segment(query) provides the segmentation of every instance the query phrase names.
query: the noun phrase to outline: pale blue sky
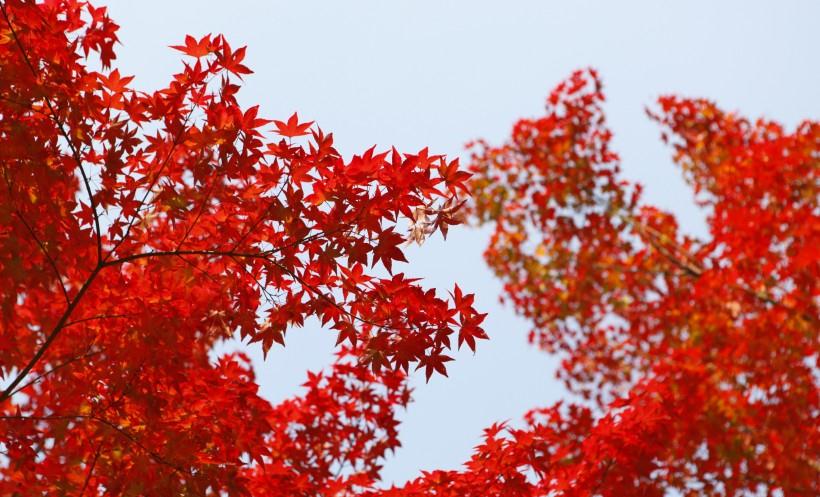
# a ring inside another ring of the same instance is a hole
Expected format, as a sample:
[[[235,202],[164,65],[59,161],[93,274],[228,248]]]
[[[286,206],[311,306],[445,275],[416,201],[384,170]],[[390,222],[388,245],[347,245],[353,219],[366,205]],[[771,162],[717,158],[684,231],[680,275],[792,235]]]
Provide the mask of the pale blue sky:
[[[260,104],[265,117],[282,119],[294,111],[334,133],[339,150],[348,157],[375,144],[412,153],[427,145],[433,152],[460,155],[466,141],[480,136],[497,143],[506,137],[515,118],[540,114],[548,90],[575,69],[592,65],[600,71],[608,98],[607,108],[615,149],[622,155],[625,175],[646,185],[645,200],[680,214],[681,225],[690,232],[704,233],[703,220],[659,139],[658,128],[644,116],[644,107],[664,92],[706,97],[753,117],[765,115],[790,125],[820,115],[820,1],[497,1],[394,0],[300,1],[106,0],[120,30],[119,67],[145,89],[159,88],[179,66],[179,54],[167,48],[189,34],[224,33],[233,46],[248,45],[247,64],[256,72],[247,78],[240,100],[247,105]],[[415,402],[402,415],[402,448],[385,463],[384,480],[402,482],[424,469],[455,468],[469,456],[484,427],[497,420],[517,420],[528,408],[549,404],[565,395],[552,376],[556,361],[526,345],[527,324],[497,303],[500,287],[482,262],[487,232],[460,227],[444,244],[439,239],[409,250],[410,263],[401,270],[425,278],[425,284],[446,290],[455,282],[477,294],[477,306],[490,313],[485,325],[492,339],[475,354],[459,352],[448,379],[436,378],[428,385],[416,378]],[[275,349],[264,364],[253,349],[263,394],[274,402],[297,392],[306,369],[319,369],[329,361],[333,334],[313,326],[289,333],[287,349]]]

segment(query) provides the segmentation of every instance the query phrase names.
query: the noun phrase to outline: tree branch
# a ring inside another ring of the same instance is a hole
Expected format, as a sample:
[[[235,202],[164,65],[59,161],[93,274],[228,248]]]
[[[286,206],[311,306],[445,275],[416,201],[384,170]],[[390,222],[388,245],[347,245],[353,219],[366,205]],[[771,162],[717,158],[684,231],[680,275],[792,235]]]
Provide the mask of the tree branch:
[[[22,370],[17,375],[14,380],[10,383],[0,396],[0,404],[11,397],[17,386],[30,372],[45,353],[64,327],[70,316],[97,276],[104,266],[98,265],[92,272],[75,297],[70,302],[68,306],[44,342]]]
[[[93,472],[101,452],[102,444],[101,442],[97,447],[95,454],[87,472],[85,480],[78,497],[82,497],[87,489],[89,483]]]

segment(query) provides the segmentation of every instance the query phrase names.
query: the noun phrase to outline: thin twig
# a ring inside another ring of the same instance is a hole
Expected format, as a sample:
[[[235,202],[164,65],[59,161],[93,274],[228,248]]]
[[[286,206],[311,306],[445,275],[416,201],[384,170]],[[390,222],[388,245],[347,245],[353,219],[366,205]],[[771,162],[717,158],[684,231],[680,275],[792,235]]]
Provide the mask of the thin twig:
[[[41,240],[37,236],[33,229],[18,210],[14,212],[24,225],[43,253],[54,272],[61,289],[67,305],[70,303],[70,297],[64,284],[62,275],[57,267],[56,263],[50,255]]]
[[[93,356],[101,353],[102,351],[98,350],[98,351],[89,352],[85,354],[75,357],[48,370],[40,374],[16,389],[9,395],[12,396],[21,391],[22,391],[36,383],[45,377],[79,360]]]
[[[97,447],[95,454],[87,472],[85,480],[78,497],[82,497],[84,494],[87,488],[99,457],[101,452],[102,444],[101,442]]]

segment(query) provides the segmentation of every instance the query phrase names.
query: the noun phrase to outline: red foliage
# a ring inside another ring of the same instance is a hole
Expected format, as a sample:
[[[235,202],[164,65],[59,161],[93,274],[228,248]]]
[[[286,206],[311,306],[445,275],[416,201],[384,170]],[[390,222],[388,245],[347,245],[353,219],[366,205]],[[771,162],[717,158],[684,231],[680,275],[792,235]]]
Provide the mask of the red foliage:
[[[261,119],[257,108],[243,109],[236,103],[237,77],[250,71],[242,64],[245,48],[234,49],[221,37],[187,38],[181,49],[189,58],[167,87],[152,93],[139,92],[111,65],[117,28],[103,10],[75,1],[3,2],[0,29],[0,131],[3,184],[0,208],[0,284],[1,288],[0,371],[6,380],[1,399],[0,443],[5,454],[0,469],[0,494],[221,495],[279,484],[282,493],[370,485],[378,475],[378,459],[397,444],[394,408],[407,402],[403,376],[412,367],[442,373],[454,337],[474,348],[483,318],[457,288],[451,301],[399,274],[379,277],[365,268],[381,263],[389,272],[407,238],[400,217],[413,221],[419,208],[437,219],[425,225],[425,236],[445,227],[470,175],[454,173],[458,163],[435,155],[369,151],[345,161],[333,147],[333,137],[294,115],[285,122]],[[215,365],[207,355],[215,343],[236,333],[266,350],[312,316],[335,331],[344,354],[328,377],[311,376],[306,396],[273,408],[261,398],[246,359],[223,357]],[[265,130],[272,122],[279,137]]]
[[[752,122],[722,111],[709,101],[663,97],[650,115],[662,125],[675,150],[675,157],[708,213],[711,239],[701,240],[678,233],[674,216],[640,202],[640,188],[618,178],[618,158],[609,148],[610,131],[605,127],[600,82],[594,71],[579,71],[551,92],[544,117],[518,121],[509,142],[496,148],[480,141],[473,150],[474,216],[495,227],[485,259],[505,285],[505,297],[533,323],[530,341],[565,358],[558,373],[570,389],[592,400],[600,415],[576,408],[535,411],[529,415],[524,445],[538,440],[537,461],[519,454],[522,435],[517,431],[490,454],[518,472],[503,480],[524,495],[665,495],[670,487],[685,495],[817,494],[820,446],[818,389],[818,297],[820,293],[820,209],[818,205],[820,124],[805,121],[790,134],[771,121]],[[488,481],[473,469],[453,480],[459,482]],[[508,495],[514,490],[498,489],[483,494]],[[518,486],[527,474],[538,475]],[[537,421],[546,413],[549,423]]]
[[[166,88],[148,94],[131,88],[132,79],[112,68],[117,27],[103,10],[75,0],[7,1],[0,4],[0,287],[0,369],[5,385],[0,401],[0,495],[271,495],[500,496],[665,495],[673,488],[685,495],[818,494],[818,363],[820,208],[818,200],[820,125],[807,121],[790,133],[771,121],[750,122],[704,101],[664,97],[651,115],[664,127],[678,162],[709,215],[711,238],[702,240],[679,234],[673,215],[641,204],[640,189],[621,180],[601,108],[601,85],[594,71],[578,72],[551,93],[544,118],[520,120],[507,143],[496,148],[480,141],[473,149],[472,176],[442,156],[369,150],[347,161],[334,149],[332,136],[296,116],[271,122],[236,104],[245,48],[233,49],[221,36],[187,37],[179,47],[187,62]],[[493,425],[462,471],[432,471],[400,488],[378,489],[380,463],[399,444],[395,411],[410,402],[405,376],[413,368],[446,375],[447,349],[486,338],[472,298],[456,286],[447,300],[392,271],[392,261],[405,261],[401,246],[460,223],[467,188],[474,192],[468,213],[474,221],[495,226],[486,259],[505,284],[505,298],[533,322],[532,342],[565,358],[559,376],[588,402],[532,410],[522,426]],[[302,395],[274,407],[261,398],[247,357],[235,354],[209,360],[213,344],[236,333],[266,350],[313,316],[338,334],[338,358],[328,373],[310,373]],[[367,269],[380,263],[390,275]]]

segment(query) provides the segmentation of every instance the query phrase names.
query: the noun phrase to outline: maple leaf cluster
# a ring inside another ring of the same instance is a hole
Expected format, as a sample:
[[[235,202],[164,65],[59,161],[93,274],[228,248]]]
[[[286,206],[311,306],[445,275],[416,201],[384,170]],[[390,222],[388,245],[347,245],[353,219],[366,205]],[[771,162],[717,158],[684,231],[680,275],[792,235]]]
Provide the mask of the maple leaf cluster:
[[[176,48],[187,58],[167,87],[149,93],[132,88],[133,79],[112,68],[117,27],[102,8],[75,1],[25,2],[3,2],[0,29],[0,168],[3,180],[0,207],[0,371],[4,379],[0,403],[0,494],[214,495],[244,493],[272,481],[285,490],[372,484],[382,455],[397,445],[395,407],[407,402],[405,375],[413,368],[445,375],[448,349],[486,337],[471,299],[456,288],[450,300],[393,270],[393,261],[404,261],[405,228],[419,208],[445,213],[444,220],[425,225],[425,237],[446,229],[469,177],[455,161],[423,150],[415,154],[369,150],[346,161],[333,146],[333,137],[295,114],[285,121],[263,120],[255,106],[244,110],[236,101],[240,78],[251,71],[242,63],[246,48],[233,49],[222,36],[189,37]],[[216,342],[237,335],[267,352],[274,343],[284,344],[285,332],[313,317],[335,333],[342,353],[328,378],[311,377],[305,396],[274,408],[259,396],[249,362],[240,356],[211,360],[208,355]]]
[[[642,203],[640,187],[622,180],[602,109],[602,86],[595,71],[577,71],[548,96],[545,116],[520,120],[502,146],[474,143],[469,171],[441,155],[369,150],[345,160],[333,146],[333,137],[295,114],[284,120],[267,120],[237,104],[246,48],[233,49],[222,36],[188,37],[176,48],[186,60],[166,88],[141,92],[113,66],[117,27],[104,10],[76,0],[6,0],[0,6],[0,370],[0,495],[603,496],[644,495],[815,495],[820,492],[818,358],[820,283],[819,124],[808,120],[789,133],[773,121],[749,121],[705,101],[665,96],[651,112],[709,218],[709,239],[681,234],[673,215]],[[473,297],[456,286],[446,299],[392,269],[406,243],[419,242],[466,219],[493,227],[485,260],[504,284],[504,299],[531,322],[530,342],[563,358],[558,374],[579,400],[531,410],[520,424],[494,424],[461,470],[427,472],[400,487],[379,487],[381,463],[399,444],[397,412],[411,401],[406,379],[413,369],[446,376],[447,350],[487,338]],[[327,372],[309,373],[302,394],[274,406],[260,396],[250,360],[239,352],[212,359],[214,344],[236,335],[266,351],[313,317],[337,335],[337,357]]]

